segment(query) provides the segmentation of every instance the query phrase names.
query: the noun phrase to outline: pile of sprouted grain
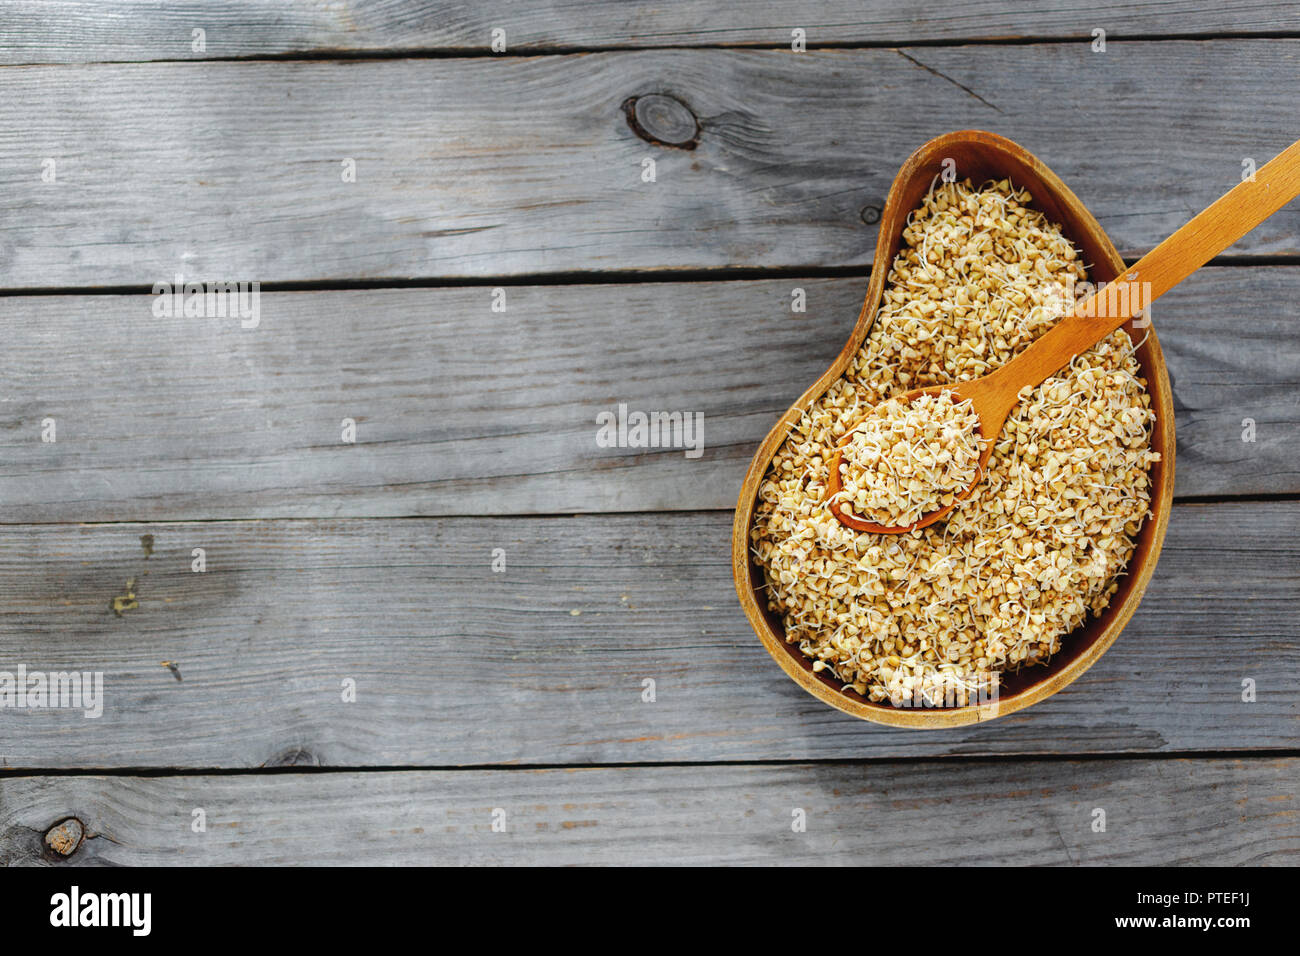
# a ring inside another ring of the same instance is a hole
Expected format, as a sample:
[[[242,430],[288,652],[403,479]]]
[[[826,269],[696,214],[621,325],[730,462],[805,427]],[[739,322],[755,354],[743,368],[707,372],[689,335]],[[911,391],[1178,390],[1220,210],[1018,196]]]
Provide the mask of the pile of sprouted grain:
[[[1151,405],[1130,338],[1120,329],[1022,397],[998,436],[980,485],[941,522],[900,536],[855,532],[836,520],[826,499],[827,462],[839,441],[866,409],[912,388],[972,380],[1004,364],[1058,321],[1086,273],[1079,254],[1054,223],[1029,206],[1031,195],[1004,180],[974,189],[969,182],[933,184],[921,207],[911,214],[872,328],[847,371],[792,426],[760,488],[751,541],[754,557],[765,573],[769,607],[782,617],[788,641],[848,690],[896,705],[965,705],[996,683],[1001,673],[1048,660],[1067,635],[1107,607],[1132,554],[1150,503],[1149,466],[1160,457],[1150,450]]]
[[[980,422],[970,400],[962,400],[950,389],[937,393],[924,393],[910,403],[901,397],[891,398],[871,408],[844,444],[840,467],[842,487],[837,496],[854,514],[878,525],[891,528],[907,526],[949,504],[970,487],[977,475],[979,458],[985,443],[979,433]]]

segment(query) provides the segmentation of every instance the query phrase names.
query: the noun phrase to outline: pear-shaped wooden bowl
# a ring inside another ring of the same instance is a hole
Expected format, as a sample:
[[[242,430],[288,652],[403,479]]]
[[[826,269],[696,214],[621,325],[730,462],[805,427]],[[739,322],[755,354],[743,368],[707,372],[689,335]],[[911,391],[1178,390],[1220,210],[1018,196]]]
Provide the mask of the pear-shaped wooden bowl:
[[[1162,457],[1152,468],[1152,517],[1144,522],[1134,554],[1106,611],[1063,639],[1061,650],[1046,664],[1003,675],[996,699],[969,706],[944,708],[898,707],[873,702],[812,671],[811,660],[784,640],[784,628],[779,616],[769,611],[762,593],[763,571],[752,561],[749,538],[760,483],[793,422],[840,377],[869,332],[909,213],[917,208],[947,158],[955,162],[957,177],[978,183],[1006,178],[1031,192],[1034,206],[1062,227],[1090,265],[1090,282],[1112,281],[1125,265],[1098,223],[1060,179],[1031,153],[1005,138],[984,131],[970,130],[946,134],[926,143],[905,161],[893,184],[881,217],[879,236],[864,305],[848,341],[830,368],[781,417],[756,452],[741,490],[732,536],[733,573],[740,601],[756,633],[774,659],[795,682],[821,700],[856,717],[894,726],[933,728],[957,726],[1012,713],[1049,696],[1075,680],[1109,648],[1132,615],[1153,573],[1165,533],[1173,496],[1175,443],[1173,410],[1167,370],[1154,329],[1123,326],[1134,342],[1142,341],[1137,353],[1155,414],[1151,445]]]

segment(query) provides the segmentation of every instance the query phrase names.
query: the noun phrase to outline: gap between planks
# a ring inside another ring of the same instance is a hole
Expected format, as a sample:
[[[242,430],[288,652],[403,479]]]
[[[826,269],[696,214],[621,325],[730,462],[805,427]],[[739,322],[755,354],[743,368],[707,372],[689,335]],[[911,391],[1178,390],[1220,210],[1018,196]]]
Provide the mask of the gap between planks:
[[[500,60],[571,56],[595,53],[629,53],[659,50],[790,52],[789,42],[738,42],[654,45],[613,44],[596,46],[545,45],[518,47],[494,53],[486,48],[397,48],[386,50],[332,50],[217,56],[173,57],[153,57],[130,60],[104,59],[65,61],[0,62],[0,70],[14,67],[93,66],[127,66],[143,63],[172,64],[378,61],[395,60],[464,60],[481,59]],[[1041,36],[885,41],[823,41],[810,44],[809,50],[844,51],[935,49],[958,47],[1000,47],[1070,45],[1090,42],[1090,36]],[[1128,34],[1107,39],[1108,44],[1175,42],[1259,41],[1300,39],[1300,30],[1272,30],[1259,32],[1230,31],[1153,34]]]
[[[919,757],[891,756],[865,759],[848,757],[723,760],[702,759],[643,762],[632,761],[579,764],[548,763],[450,764],[228,767],[35,767],[18,769],[0,768],[0,779],[72,777],[127,777],[156,778],[205,776],[220,777],[436,772],[445,773],[565,771],[575,769],[611,770],[667,768],[728,768],[732,767],[833,766],[869,768],[895,766],[916,766],[924,764],[965,765],[971,764],[1078,763],[1122,761],[1300,759],[1300,749],[1224,750],[1153,752],[1041,753],[1030,755],[1004,754],[957,754]]]
[[[823,267],[811,266],[700,269],[667,269],[651,271],[619,271],[549,272],[512,276],[361,279],[334,278],[330,279],[260,283],[259,290],[268,294],[284,292],[332,292],[399,289],[420,289],[592,285],[617,285],[671,283],[709,283],[858,277],[866,284],[872,269],[859,266]],[[78,286],[39,288],[0,288],[0,298],[35,297],[153,295],[151,287],[132,285],[128,286]],[[1218,256],[1201,268],[1291,267],[1300,266],[1300,256],[1279,254],[1251,256]],[[1139,257],[1124,258],[1126,265],[1134,265]]]

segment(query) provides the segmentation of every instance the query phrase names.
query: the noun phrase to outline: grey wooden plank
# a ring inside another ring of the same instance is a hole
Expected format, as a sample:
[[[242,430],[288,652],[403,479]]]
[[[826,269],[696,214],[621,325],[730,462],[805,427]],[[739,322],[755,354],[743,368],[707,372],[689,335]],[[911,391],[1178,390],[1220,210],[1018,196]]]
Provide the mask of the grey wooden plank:
[[[844,716],[798,689],[768,657],[738,607],[730,577],[728,513],[578,517],[238,522],[6,527],[0,535],[0,622],[7,636],[1,670],[103,672],[103,713],[93,719],[74,709],[0,709],[0,753],[6,768],[361,766],[570,764],[1072,753],[1293,750],[1300,697],[1300,636],[1295,623],[1300,502],[1176,505],[1159,569],[1134,619],[1104,659],[1067,690],[1036,706],[982,726],[928,733],[875,726]],[[108,606],[132,578],[139,607],[115,617]],[[191,571],[195,548],[205,549],[206,572]],[[1243,703],[1244,680],[1255,681],[1256,700]],[[140,538],[153,535],[153,554],[146,562]],[[491,570],[496,548],[506,569]]]
[[[18,522],[640,511],[731,508],[753,450],[786,406],[831,363],[856,319],[865,280],[837,279],[509,287],[505,313],[492,312],[493,290],[487,287],[264,294],[259,328],[246,330],[234,319],[155,318],[148,296],[17,296],[0,302],[9,318],[0,374],[0,521]],[[1177,491],[1184,496],[1298,492],[1300,362],[1290,305],[1300,294],[1300,270],[1292,266],[1203,270],[1157,306],[1155,315],[1175,383],[1179,448]],[[693,459],[681,448],[601,448],[595,417],[622,404],[633,410],[703,414],[703,452]],[[356,445],[343,443],[343,419],[357,421]],[[806,293],[807,313],[790,311],[795,288]],[[55,421],[55,443],[41,441],[47,419]],[[1245,420],[1255,421],[1255,442],[1242,442]]]
[[[7,68],[0,106],[0,288],[147,287],[180,273],[191,279],[278,281],[515,276],[574,271],[865,266],[877,231],[863,221],[864,211],[880,205],[902,160],[935,134],[966,127],[991,127],[1039,153],[1089,204],[1123,252],[1134,256],[1160,240],[1240,178],[1244,157],[1262,163],[1289,143],[1300,112],[1289,82],[1300,66],[1300,40],[1120,43],[1094,54],[1088,43],[825,51],[661,50],[564,56],[329,62],[236,62],[29,66]],[[697,149],[650,145],[628,127],[623,104],[647,93],[669,93],[685,103],[703,125]],[[1235,253],[1300,255],[1300,207],[1278,214],[1233,248]],[[1178,117],[1153,138],[1152,116]],[[343,182],[345,160],[355,160],[356,182]],[[656,160],[654,183],[642,181],[646,159]]]
[[[54,822],[75,814],[89,834],[66,863],[94,865],[606,864],[1091,865],[1286,865],[1300,858],[1300,819],[1296,811],[1296,759],[1258,759],[942,762],[881,766],[813,765],[299,774],[234,776],[6,778],[0,781],[0,863],[43,863],[42,835]],[[206,831],[193,832],[194,810],[205,812]],[[794,832],[799,810],[806,829]]]
[[[719,45],[789,46],[794,28],[804,29],[807,45],[1024,38],[1090,38],[1093,28],[1103,27],[1111,40],[1136,35],[1248,34],[1295,31],[1300,10],[1295,3],[1257,0],[1227,7],[1199,0],[1176,2],[1096,2],[1051,0],[1029,3],[922,0],[901,4],[887,0],[819,0],[813,4],[762,0],[738,7],[714,0],[693,0],[664,5],[641,2],[570,3],[554,1],[524,4],[487,0],[472,3],[418,0],[398,4],[345,0],[328,4],[257,0],[10,0],[0,12],[0,63],[123,61],[217,57],[421,51],[490,52],[494,29],[505,30],[506,51]],[[191,30],[204,28],[204,49],[196,52]]]

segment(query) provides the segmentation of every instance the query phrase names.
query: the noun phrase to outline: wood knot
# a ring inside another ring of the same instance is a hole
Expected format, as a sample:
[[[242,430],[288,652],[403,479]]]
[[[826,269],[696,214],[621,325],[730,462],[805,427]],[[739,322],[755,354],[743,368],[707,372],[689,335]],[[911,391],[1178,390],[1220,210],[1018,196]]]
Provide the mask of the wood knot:
[[[868,205],[861,212],[861,217],[864,222],[869,225],[879,222],[882,212],[880,206]]]
[[[654,144],[674,148],[693,150],[698,145],[701,129],[698,119],[690,108],[676,98],[663,94],[649,94],[630,98],[622,104],[629,126],[641,139]]]
[[[53,824],[46,832],[44,836],[44,842],[53,857],[57,859],[65,859],[73,855],[80,846],[85,836],[85,828],[83,823],[75,817],[68,817]]]

